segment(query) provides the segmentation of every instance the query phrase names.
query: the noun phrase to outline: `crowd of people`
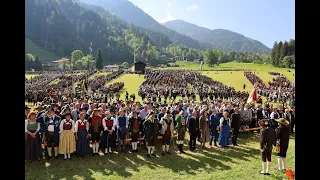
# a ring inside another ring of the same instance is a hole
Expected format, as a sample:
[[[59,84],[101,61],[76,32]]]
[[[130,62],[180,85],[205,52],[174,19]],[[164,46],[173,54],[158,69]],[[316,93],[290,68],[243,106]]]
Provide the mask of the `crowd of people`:
[[[271,155],[269,151],[271,146],[280,146],[278,161],[280,171],[286,170],[286,153],[288,146],[286,142],[288,138],[283,132],[293,133],[295,121],[295,110],[293,105],[289,107],[286,103],[280,104],[276,107],[268,103],[246,103],[248,95],[242,96],[232,88],[224,85],[220,82],[213,80],[194,71],[173,70],[159,71],[146,71],[144,81],[139,90],[139,94],[142,98],[143,102],[136,102],[132,95],[126,94],[125,101],[120,99],[120,91],[125,85],[121,82],[112,84],[101,92],[113,92],[117,94],[109,98],[103,93],[99,94],[99,98],[92,98],[99,93],[92,93],[93,95],[82,93],[72,98],[70,91],[64,91],[62,95],[55,93],[44,93],[41,102],[30,113],[30,108],[26,106],[25,111],[25,160],[41,160],[44,156],[48,159],[57,159],[62,158],[66,160],[71,159],[74,154],[79,157],[99,155],[100,151],[106,155],[111,154],[115,151],[126,153],[129,145],[131,145],[130,151],[134,153],[145,149],[138,148],[138,144],[144,144],[147,158],[156,157],[160,155],[155,152],[155,146],[160,143],[162,148],[161,155],[171,155],[170,146],[174,137],[178,154],[185,153],[184,148],[186,133],[189,133],[189,150],[194,151],[198,148],[226,148],[230,146],[238,146],[237,138],[241,129],[256,127],[262,127],[261,136],[261,146],[263,174],[268,174],[270,169]],[[104,83],[120,75],[120,71],[107,77],[97,76],[96,81]],[[178,101],[174,101],[177,95],[184,97]],[[96,89],[100,87],[94,85],[94,79],[90,85]],[[200,97],[199,103],[195,98],[196,92]],[[201,143],[197,148],[197,142]],[[273,138],[272,132],[276,133]],[[164,96],[164,101],[160,99]],[[167,100],[168,96],[172,99]]]
[[[177,96],[181,96],[183,98],[196,100],[196,96],[198,93],[201,102],[202,101],[208,100],[212,101],[213,99],[230,100],[240,102],[244,102],[248,98],[249,94],[246,92],[235,91],[234,87],[229,87],[218,81],[216,81],[206,76],[201,75],[201,73],[196,71],[178,70],[152,70],[146,72],[145,77],[146,80],[142,83],[137,94],[143,98],[141,99],[149,98],[153,101],[161,101],[163,97],[164,100],[171,99],[175,100]]]
[[[294,85],[283,75],[280,75],[280,73],[270,72],[268,73],[275,76],[272,81],[268,81],[268,86],[262,81],[260,77],[259,77],[255,74],[251,72],[245,72],[245,75],[247,78],[251,83],[252,84],[256,84],[257,88],[257,93],[262,96],[266,97],[268,102],[285,102],[289,99],[290,106],[294,106],[295,100],[295,92],[294,94],[295,89]]]

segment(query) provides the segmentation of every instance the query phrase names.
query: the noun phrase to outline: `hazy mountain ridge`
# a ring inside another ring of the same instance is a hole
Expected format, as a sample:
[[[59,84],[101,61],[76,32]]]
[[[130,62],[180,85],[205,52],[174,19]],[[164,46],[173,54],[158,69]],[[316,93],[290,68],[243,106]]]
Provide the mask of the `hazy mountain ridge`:
[[[271,49],[266,46],[260,42],[251,38],[248,38],[238,33],[229,30],[221,29],[216,29],[212,30],[207,28],[197,26],[197,25],[186,22],[182,20],[174,20],[162,24],[171,29],[179,32],[199,41],[200,42],[210,44],[212,48],[221,48],[226,50],[230,49],[241,52],[251,52],[270,53]]]

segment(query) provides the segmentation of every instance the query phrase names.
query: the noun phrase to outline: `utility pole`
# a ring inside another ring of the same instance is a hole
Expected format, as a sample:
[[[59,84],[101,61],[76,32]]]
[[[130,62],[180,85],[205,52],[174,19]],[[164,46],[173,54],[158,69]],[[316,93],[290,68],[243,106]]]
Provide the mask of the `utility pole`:
[[[92,55],[92,42],[90,42],[89,51],[89,55]],[[89,64],[90,64],[88,60],[88,66],[87,64],[88,72],[90,68],[88,67],[90,67]]]
[[[134,63],[136,63],[136,58],[135,60],[136,51],[141,47],[139,46],[134,52]]]

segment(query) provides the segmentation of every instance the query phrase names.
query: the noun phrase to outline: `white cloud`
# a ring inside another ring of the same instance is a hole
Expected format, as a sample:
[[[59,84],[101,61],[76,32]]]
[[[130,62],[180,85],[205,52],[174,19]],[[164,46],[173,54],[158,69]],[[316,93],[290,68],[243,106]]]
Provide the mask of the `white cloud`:
[[[207,28],[208,27],[206,23],[205,25],[202,26],[205,27]]]
[[[174,20],[176,19],[171,15],[171,12],[167,12],[167,16],[159,20],[160,23],[163,23]]]
[[[194,11],[200,8],[199,7],[198,5],[194,5],[187,7],[187,9],[185,10],[190,11]]]
[[[143,8],[141,9],[145,12],[150,10],[152,8]]]

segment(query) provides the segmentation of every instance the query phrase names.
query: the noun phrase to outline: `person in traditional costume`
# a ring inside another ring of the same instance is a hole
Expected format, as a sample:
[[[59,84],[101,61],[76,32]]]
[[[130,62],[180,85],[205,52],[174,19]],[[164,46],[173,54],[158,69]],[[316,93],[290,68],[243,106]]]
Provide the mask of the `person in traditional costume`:
[[[276,119],[280,118],[280,116],[278,112],[277,113],[277,108],[274,108],[272,113],[270,115],[271,128],[275,129],[274,130],[278,127],[278,122],[277,124]]]
[[[224,111],[223,113],[223,117],[220,120],[220,132],[218,140],[220,146],[223,147],[227,147],[229,144],[230,128],[230,120],[228,116],[228,111]]]
[[[152,111],[151,111],[144,122],[143,121],[143,125],[145,130],[145,139],[148,143],[147,147],[147,151],[148,151],[146,156],[150,159],[151,155],[155,157],[157,156],[154,153],[155,148],[155,144],[158,138],[158,130],[159,122],[155,117],[155,113]]]
[[[213,108],[212,110],[212,114],[210,116],[210,139],[209,144],[211,149],[212,145],[212,141],[214,141],[214,146],[217,146],[218,136],[219,138],[219,131],[218,133],[219,129],[220,119],[216,111],[217,110]]]
[[[295,118],[295,108],[296,107],[292,106],[290,111],[289,112],[291,116],[290,129],[290,133],[294,133]]]
[[[75,123],[71,118],[71,113],[67,113],[65,114],[64,115],[65,119],[62,120],[60,124],[60,132],[59,153],[64,155],[64,160],[71,159],[71,153],[75,152],[76,150],[75,130],[74,127],[75,127]]]
[[[89,117],[88,121],[90,126],[89,131],[89,136],[91,136],[92,146],[93,152],[93,156],[98,154],[99,150],[99,145],[101,137],[103,133],[102,118],[99,114],[99,109],[95,109],[97,108],[93,109],[92,115]]]
[[[188,124],[188,129],[190,136],[190,140],[189,145],[190,151],[194,151],[196,148],[196,140],[198,136],[199,124],[197,120],[197,112],[195,109],[192,113],[192,115],[189,119]]]
[[[266,120],[267,121],[260,121],[260,124],[262,128],[260,132],[260,150],[262,157],[262,169],[263,169],[260,174],[269,175],[269,173],[271,165],[271,157],[273,145],[275,145],[275,132],[270,126],[270,122]]]
[[[30,113],[29,113],[26,120],[25,121],[25,160],[36,160],[40,161],[42,157],[42,150],[40,134],[39,135],[40,127],[40,123],[36,121],[36,117],[37,113],[36,112],[32,112]]]
[[[119,133],[120,145],[122,153],[123,152],[125,151],[125,146],[126,144],[125,139],[126,141],[126,137],[128,126],[128,118],[129,117],[125,116],[125,111],[126,110],[122,109],[119,112],[119,116],[117,118],[117,122]]]
[[[89,124],[87,120],[85,119],[86,115],[86,113],[85,112],[81,112],[80,115],[80,119],[77,120],[75,124],[76,140],[76,149],[77,155],[83,157],[89,154],[90,150],[89,141],[89,132],[88,134],[89,128]]]
[[[183,115],[184,113],[182,109],[179,114],[176,115],[175,119],[176,123],[175,130],[176,130],[178,134],[177,140],[176,144],[177,142],[178,149],[177,153],[179,154],[182,153],[186,153],[183,150],[183,145],[185,136],[186,128],[185,129],[186,125],[186,121]]]
[[[50,109],[48,112],[48,116],[44,117],[44,122],[46,131],[45,132],[45,136],[43,137],[46,141],[48,154],[48,158],[51,159],[52,155],[52,148],[54,148],[55,156],[56,159],[58,159],[58,155],[59,151],[58,152],[59,142],[59,135],[60,128],[61,118],[55,114],[54,109]]]
[[[160,133],[162,136],[162,155],[165,155],[165,153],[170,154],[169,149],[170,141],[174,131],[174,127],[173,118],[171,116],[171,112],[169,111],[167,111],[165,116],[161,118],[160,122],[158,122],[162,125],[160,126],[161,128]]]
[[[210,138],[210,122],[207,116],[207,112],[206,109],[202,109],[200,113],[201,115],[199,119],[199,126],[200,136],[199,141],[201,145],[202,148],[205,148],[205,143],[208,142],[209,142]]]
[[[26,104],[25,107],[25,119],[27,119],[28,115],[30,112],[31,107],[30,109]]]
[[[279,125],[277,129],[276,130],[276,141],[277,145],[280,147],[280,153],[279,151],[277,155],[278,157],[278,166],[277,170],[280,171],[286,171],[286,164],[287,166],[286,156],[289,143],[290,131],[289,121],[283,118],[282,118],[275,120],[277,121]]]
[[[137,111],[133,109],[132,116],[129,120],[129,128],[128,130],[130,134],[132,147],[132,152],[138,152],[137,147],[138,143],[138,139],[141,131],[142,120],[141,118],[137,116]]]
[[[115,118],[110,115],[112,114],[108,111],[105,112],[106,117],[104,118],[102,122],[103,128],[103,136],[102,136],[100,144],[101,144],[101,148],[104,148],[105,150],[105,154],[112,154],[112,148],[115,148],[116,146],[116,132],[117,122]]]
[[[239,111],[238,107],[235,107],[234,110],[234,112],[231,116],[231,121],[230,125],[231,123],[232,133],[232,145],[234,146],[238,146],[237,141],[238,136],[240,127],[240,122],[241,118],[239,113],[237,112]]]

